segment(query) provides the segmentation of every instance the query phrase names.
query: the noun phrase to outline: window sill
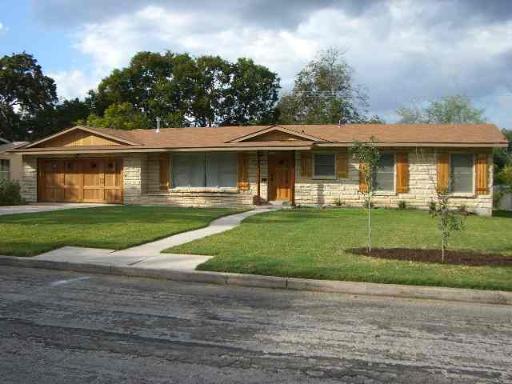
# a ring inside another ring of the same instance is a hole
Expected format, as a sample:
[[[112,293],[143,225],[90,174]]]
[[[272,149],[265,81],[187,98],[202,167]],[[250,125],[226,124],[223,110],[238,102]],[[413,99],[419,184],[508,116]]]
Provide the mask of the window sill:
[[[337,180],[336,176],[312,176],[311,180],[328,180],[332,181],[333,180]]]
[[[211,188],[213,187],[207,188],[209,187],[176,187],[178,188],[173,188],[168,191],[171,193],[175,192],[180,193],[238,193],[239,189],[235,187]]]
[[[474,198],[477,196],[473,193],[450,193],[449,196],[451,198]]]
[[[395,196],[398,194],[394,191],[374,191],[373,196]]]

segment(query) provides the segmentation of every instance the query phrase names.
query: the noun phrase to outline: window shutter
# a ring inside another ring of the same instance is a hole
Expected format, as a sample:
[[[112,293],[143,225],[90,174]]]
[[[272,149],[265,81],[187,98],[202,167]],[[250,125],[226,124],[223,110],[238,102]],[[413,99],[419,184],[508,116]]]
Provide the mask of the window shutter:
[[[309,178],[312,177],[312,153],[310,152],[301,152],[301,176]]]
[[[486,153],[481,153],[476,155],[476,195],[484,195],[489,194],[489,181],[488,177],[489,173],[488,156]]]
[[[407,193],[409,190],[409,173],[408,154],[405,152],[401,153],[396,153],[396,193]]]
[[[159,184],[160,188],[158,188],[162,191],[167,191],[170,187],[170,158],[168,153],[161,153],[159,159]]]
[[[336,174],[337,178],[348,178],[349,168],[349,163],[348,154],[346,150],[342,151],[338,151],[336,154]]]
[[[248,175],[249,161],[248,154],[246,153],[239,153],[238,158],[238,189],[241,191],[245,191],[249,190],[249,180]]]
[[[367,193],[368,191],[368,186],[365,179],[365,173],[367,168],[367,164],[365,163],[360,163],[359,168],[359,191],[362,193]]]
[[[437,190],[441,192],[447,191],[449,187],[450,170],[449,167],[449,153],[437,153]]]

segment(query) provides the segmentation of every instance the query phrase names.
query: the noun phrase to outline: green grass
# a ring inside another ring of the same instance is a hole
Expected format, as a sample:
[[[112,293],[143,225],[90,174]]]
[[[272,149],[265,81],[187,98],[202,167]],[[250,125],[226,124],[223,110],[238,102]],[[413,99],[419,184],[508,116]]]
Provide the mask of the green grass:
[[[267,275],[339,280],[489,289],[512,290],[512,267],[472,267],[377,259],[347,253],[346,248],[366,246],[366,212],[360,209],[295,209],[257,215],[249,218],[239,227],[231,231],[172,248],[172,252],[201,254],[217,256],[198,267],[202,270],[221,271]],[[439,248],[439,236],[435,220],[427,212],[411,210],[395,210],[375,209],[373,213],[373,242],[375,247],[396,247]],[[464,249],[512,256],[512,216],[502,213],[497,217],[467,217],[465,231],[453,234],[450,244],[451,248]]]
[[[5,255],[30,256],[64,246],[77,246],[116,249],[121,249],[158,239],[173,234],[206,226],[215,218],[234,212],[236,210],[224,209],[179,208],[148,206],[114,206],[110,207],[83,208],[39,213],[0,216],[0,254]]]

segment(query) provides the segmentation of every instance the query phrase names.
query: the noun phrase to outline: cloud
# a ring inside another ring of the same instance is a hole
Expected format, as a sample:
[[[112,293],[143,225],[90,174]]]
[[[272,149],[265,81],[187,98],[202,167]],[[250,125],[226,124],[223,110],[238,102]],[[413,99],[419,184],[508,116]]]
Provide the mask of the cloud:
[[[294,76],[319,50],[334,46],[346,51],[346,60],[355,68],[355,79],[369,90],[371,110],[393,120],[397,106],[457,93],[467,94],[476,103],[486,108],[503,124],[512,124],[512,120],[499,106],[508,107],[511,102],[500,100],[512,89],[512,73],[509,69],[512,59],[512,1],[447,0],[438,2],[411,0],[381,1],[347,1],[321,0],[317,1],[233,0],[214,2],[204,0],[143,2],[135,1],[90,0],[86,6],[78,6],[78,0],[50,0],[45,2],[37,2],[36,11],[44,22],[74,23],[73,38],[76,49],[91,58],[94,70],[59,73],[58,85],[66,95],[81,95],[99,79],[114,69],[127,65],[131,57],[139,50],[187,52],[197,55],[216,54],[232,60],[246,56],[278,73],[286,90],[292,86]]]
[[[92,89],[96,87],[100,79],[99,75],[88,75],[80,70],[72,70],[68,71],[49,72],[48,76],[54,79],[57,85],[57,92],[60,99],[69,99],[77,97],[81,97],[87,94],[88,90]]]

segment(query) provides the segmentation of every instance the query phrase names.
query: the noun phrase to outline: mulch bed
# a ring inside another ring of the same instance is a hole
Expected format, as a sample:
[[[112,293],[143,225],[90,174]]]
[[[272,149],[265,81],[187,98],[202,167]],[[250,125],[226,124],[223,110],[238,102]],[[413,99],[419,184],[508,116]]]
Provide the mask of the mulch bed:
[[[354,254],[384,259],[432,263],[443,263],[441,259],[441,251],[438,249],[421,249],[399,248],[373,248],[369,255],[366,248],[353,248],[348,251]],[[512,266],[512,257],[504,256],[496,254],[485,254],[467,251],[446,250],[445,255],[444,264],[462,265],[471,266]]]

